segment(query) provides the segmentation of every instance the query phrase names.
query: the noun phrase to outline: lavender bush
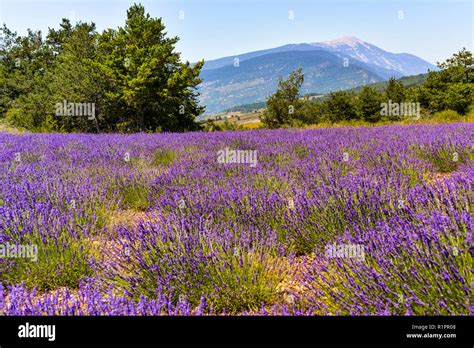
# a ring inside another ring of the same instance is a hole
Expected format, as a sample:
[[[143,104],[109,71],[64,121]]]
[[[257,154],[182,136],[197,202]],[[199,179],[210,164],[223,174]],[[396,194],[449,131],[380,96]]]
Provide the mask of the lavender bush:
[[[474,153],[472,145],[474,124],[423,125],[305,130],[258,130],[243,132],[115,135],[55,134],[0,135],[0,245],[37,246],[37,262],[20,255],[0,254],[0,314],[7,315],[351,315],[469,315],[472,311],[470,305],[472,258]],[[226,149],[256,151],[257,165],[218,162],[218,151]],[[360,255],[350,255],[342,249],[334,254],[328,254],[328,246],[354,246]]]

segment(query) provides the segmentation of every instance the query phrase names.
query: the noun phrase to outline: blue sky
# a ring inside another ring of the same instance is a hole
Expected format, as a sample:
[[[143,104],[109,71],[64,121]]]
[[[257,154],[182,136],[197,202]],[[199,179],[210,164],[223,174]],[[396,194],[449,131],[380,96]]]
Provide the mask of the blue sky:
[[[182,53],[183,60],[195,61],[202,58],[211,59],[279,46],[287,43],[318,42],[348,35],[357,37],[391,52],[405,52],[414,54],[433,63],[446,59],[464,46],[473,51],[473,2],[469,0],[142,0],[141,2],[153,17],[162,17],[170,35],[178,35],[181,39],[176,48]],[[9,28],[24,34],[27,28],[40,29],[45,32],[48,27],[57,27],[62,17],[95,22],[99,30],[123,25],[127,8],[136,1],[122,0],[0,0],[0,21],[6,23]],[[292,10],[293,19],[289,18]]]

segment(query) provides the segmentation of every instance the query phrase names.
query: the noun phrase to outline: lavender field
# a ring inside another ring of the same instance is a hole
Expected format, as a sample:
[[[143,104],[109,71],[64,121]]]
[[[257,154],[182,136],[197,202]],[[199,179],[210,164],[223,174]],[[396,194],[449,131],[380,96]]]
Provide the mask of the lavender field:
[[[110,135],[62,134],[0,134],[0,253],[0,315],[438,315],[469,315],[474,310],[470,305],[473,237],[474,123],[298,130],[294,129],[207,133]],[[218,152],[227,150],[253,151],[255,162],[229,163],[218,160]]]

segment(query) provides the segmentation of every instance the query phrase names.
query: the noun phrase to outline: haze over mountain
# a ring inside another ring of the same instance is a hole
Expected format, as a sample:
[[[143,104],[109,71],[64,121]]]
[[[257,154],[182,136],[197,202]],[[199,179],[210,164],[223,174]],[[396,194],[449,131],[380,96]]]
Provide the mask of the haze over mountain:
[[[393,76],[398,78],[404,76],[425,73],[429,70],[437,70],[436,66],[416,56],[406,53],[391,53],[371,44],[354,37],[347,36],[334,40],[316,43],[289,44],[283,46],[206,61],[200,76],[204,82],[199,86],[201,103],[206,106],[206,114],[218,112],[234,106],[262,101],[276,90],[279,76],[286,77],[294,69],[302,66],[305,77],[302,93],[327,93],[331,91],[348,89],[367,84],[384,81]]]

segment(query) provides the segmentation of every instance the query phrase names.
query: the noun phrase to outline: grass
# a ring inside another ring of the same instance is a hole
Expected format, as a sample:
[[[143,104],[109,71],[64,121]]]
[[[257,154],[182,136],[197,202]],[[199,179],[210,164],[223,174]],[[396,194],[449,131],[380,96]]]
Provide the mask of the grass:
[[[260,122],[253,122],[251,123],[246,123],[242,125],[243,128],[248,129],[257,129],[262,127],[262,123]]]
[[[474,122],[474,108],[471,112],[463,116],[458,114],[454,111],[448,110],[436,113],[429,117],[418,119],[420,120],[410,119],[410,118],[398,121],[384,120],[374,123],[361,120],[342,121],[333,123],[329,122],[322,122],[317,124],[307,125],[303,127],[307,129],[332,128],[359,127],[373,127],[391,125],[401,125],[424,124],[438,124],[462,122]]]

